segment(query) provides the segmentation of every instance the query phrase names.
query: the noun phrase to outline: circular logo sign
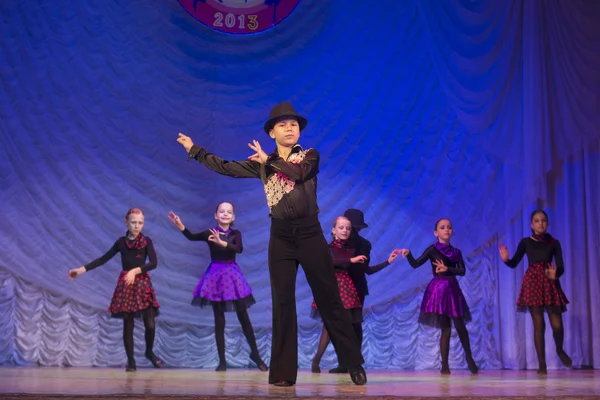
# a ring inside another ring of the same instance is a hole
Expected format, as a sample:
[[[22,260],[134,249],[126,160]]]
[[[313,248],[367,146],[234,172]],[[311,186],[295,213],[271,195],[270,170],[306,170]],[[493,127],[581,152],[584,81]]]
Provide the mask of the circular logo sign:
[[[196,19],[208,27],[221,32],[232,34],[251,34],[264,31],[277,25],[293,12],[301,0],[178,0],[182,7]]]

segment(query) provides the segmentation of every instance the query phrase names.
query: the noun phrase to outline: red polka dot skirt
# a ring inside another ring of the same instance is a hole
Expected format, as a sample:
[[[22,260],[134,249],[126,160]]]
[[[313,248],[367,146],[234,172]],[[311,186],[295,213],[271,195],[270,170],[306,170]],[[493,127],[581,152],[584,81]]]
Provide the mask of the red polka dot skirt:
[[[547,277],[545,272],[549,265],[548,263],[530,263],[523,279],[517,303],[518,311],[527,312],[531,308],[544,308],[548,311],[555,312],[566,312],[566,306],[569,302],[561,287],[559,280],[551,280]]]
[[[150,307],[155,308],[155,315],[158,315],[159,305],[149,275],[145,273],[137,275],[133,284],[129,285],[126,284],[125,277],[128,271],[121,271],[108,311],[116,318],[122,318],[128,315],[140,316],[142,311]]]
[[[358,322],[362,321],[362,305],[356,288],[347,271],[340,271],[336,270],[335,274],[340,292],[340,295],[344,308],[351,311],[351,315],[353,322]],[[316,304],[313,299],[311,316],[315,319],[319,317]]]

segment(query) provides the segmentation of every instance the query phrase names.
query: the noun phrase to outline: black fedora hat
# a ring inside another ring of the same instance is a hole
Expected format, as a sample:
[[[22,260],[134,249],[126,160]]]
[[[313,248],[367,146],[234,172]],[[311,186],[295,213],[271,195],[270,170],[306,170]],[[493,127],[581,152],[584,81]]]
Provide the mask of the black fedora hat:
[[[275,124],[279,121],[287,119],[296,119],[298,122],[300,131],[302,131],[306,126],[308,122],[307,119],[297,114],[295,108],[288,102],[282,102],[274,107],[271,111],[269,120],[264,124],[264,129],[267,134],[272,130]]]
[[[353,228],[360,229],[369,227],[368,226],[364,220],[364,216],[363,212],[357,209],[349,209],[344,212],[344,217],[346,217],[351,223]]]

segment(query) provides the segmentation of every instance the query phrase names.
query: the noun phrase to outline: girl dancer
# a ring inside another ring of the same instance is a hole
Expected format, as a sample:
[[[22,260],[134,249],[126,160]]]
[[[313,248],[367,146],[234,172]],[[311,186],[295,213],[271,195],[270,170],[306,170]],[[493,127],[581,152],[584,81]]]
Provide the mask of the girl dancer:
[[[362,317],[362,304],[355,286],[347,271],[351,264],[363,264],[368,258],[364,255],[356,255],[356,249],[352,247],[348,246],[346,242],[350,235],[352,230],[352,226],[350,220],[340,215],[334,222],[332,233],[334,239],[329,245],[330,253],[333,260],[334,269],[342,302],[345,308],[350,314],[356,336],[360,340],[362,340],[362,329],[356,329],[361,327]],[[320,361],[330,341],[330,338],[324,325],[323,327],[318,348],[316,355],[312,361],[311,371],[314,373],[320,373]],[[397,258],[399,251],[393,251],[385,265],[391,264]],[[311,315],[314,319],[318,317],[318,311],[315,303],[313,300]],[[379,266],[367,267],[376,269],[383,267]]]
[[[224,330],[225,326],[225,311],[235,311],[251,350],[250,357],[261,371],[267,371],[267,367],[260,357],[253,329],[247,311],[255,302],[251,289],[235,259],[236,255],[243,251],[241,231],[231,229],[235,218],[234,207],[230,202],[222,202],[217,207],[214,216],[218,227],[194,234],[187,230],[178,216],[170,211],[169,218],[188,240],[195,241],[203,241],[208,243],[211,256],[211,263],[195,289],[192,305],[203,307],[210,304],[212,306],[215,320],[215,336],[219,358],[219,364],[215,371],[226,371]]]
[[[418,268],[429,260],[432,265],[433,278],[426,289],[421,306],[419,321],[426,325],[441,328],[440,347],[442,361],[441,374],[450,374],[448,362],[452,320],[464,350],[469,370],[474,374],[478,374],[478,368],[472,356],[468,331],[465,326],[465,321],[471,321],[470,311],[456,278],[456,276],[465,276],[465,266],[461,251],[450,244],[450,240],[453,235],[452,223],[444,217],[435,223],[434,234],[438,239],[436,243],[428,247],[418,259],[414,258],[410,250],[405,249],[401,250],[403,256],[407,258],[412,268]]]
[[[155,322],[154,318],[159,312],[159,305],[148,272],[157,267],[157,259],[152,240],[141,233],[144,223],[144,214],[140,208],[132,208],[126,213],[125,222],[128,230],[124,236],[119,238],[108,252],[101,257],[82,267],[70,270],[68,274],[69,279],[73,280],[82,274],[103,265],[120,252],[122,263],[122,269],[108,310],[114,318],[122,318],[124,322],[123,329],[123,340],[128,362],[126,372],[136,371],[136,363],[134,357],[133,333],[134,325],[134,317],[144,316],[146,350],[145,355],[155,368],[161,368],[163,363],[153,352],[153,347],[155,335]],[[145,263],[148,257],[149,262]]]
[[[568,367],[572,367],[572,360],[563,349],[564,331],[562,319],[562,313],[566,311],[566,306],[569,302],[562,290],[560,283],[558,279],[564,272],[564,266],[560,242],[547,233],[548,223],[548,215],[542,210],[536,210],[530,216],[532,235],[521,240],[514,257],[510,259],[507,247],[503,243],[499,247],[500,255],[505,264],[511,268],[515,268],[526,253],[528,260],[529,266],[523,279],[517,303],[518,311],[524,312],[529,311],[532,317],[534,328],[534,339],[539,365],[538,374],[545,375],[547,371],[545,352],[545,330],[544,311],[547,312],[553,332],[557,354],[564,365]],[[552,263],[553,257],[556,263],[556,267]]]

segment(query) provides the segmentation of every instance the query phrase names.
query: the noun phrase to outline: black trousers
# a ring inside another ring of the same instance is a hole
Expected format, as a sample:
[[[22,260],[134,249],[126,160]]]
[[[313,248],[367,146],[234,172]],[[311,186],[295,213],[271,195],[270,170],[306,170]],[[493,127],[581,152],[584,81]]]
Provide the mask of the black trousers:
[[[298,356],[297,319],[295,290],[298,265],[302,266],[316,303],[340,362],[348,366],[357,366],[364,363],[359,343],[353,330],[350,317],[342,304],[330,254],[318,217],[316,216],[291,221],[272,219],[269,247],[269,267],[272,295],[273,317],[272,330],[273,328],[269,383],[285,380],[295,383],[297,378]]]

